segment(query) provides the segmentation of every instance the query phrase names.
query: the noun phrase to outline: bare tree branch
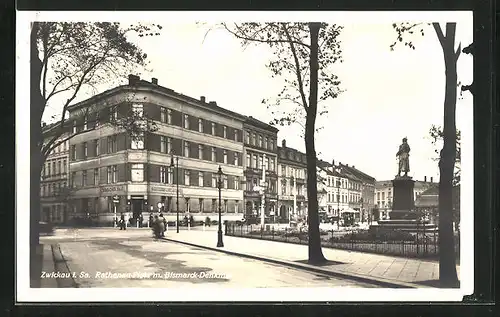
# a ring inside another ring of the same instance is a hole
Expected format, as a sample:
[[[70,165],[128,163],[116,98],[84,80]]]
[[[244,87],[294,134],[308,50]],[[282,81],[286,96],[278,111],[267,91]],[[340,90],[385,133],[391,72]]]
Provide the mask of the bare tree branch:
[[[437,36],[442,47],[443,46],[445,45],[445,41],[446,39],[441,28],[439,23],[435,22],[431,24],[433,25],[433,27],[435,30]]]
[[[299,91],[300,95],[302,99],[303,106],[307,114],[308,110],[308,106],[307,99],[305,95],[303,83],[301,74],[300,69],[300,65],[294,45],[294,43],[291,39],[290,35],[285,24],[282,24],[283,29],[286,35],[289,40],[289,44],[295,63],[295,69],[297,76]]]

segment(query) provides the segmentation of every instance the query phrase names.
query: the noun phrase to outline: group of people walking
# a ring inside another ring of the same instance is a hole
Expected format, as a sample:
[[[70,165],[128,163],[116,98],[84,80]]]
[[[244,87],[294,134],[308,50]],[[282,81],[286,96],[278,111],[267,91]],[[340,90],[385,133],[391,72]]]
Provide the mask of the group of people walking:
[[[167,226],[167,222],[162,213],[158,215],[153,216],[152,212],[149,217],[149,225],[153,231],[154,236],[157,238],[164,237],[165,231]],[[122,230],[126,230],[127,228],[127,220],[125,219],[125,215],[122,213],[118,222],[118,227]],[[140,219],[142,224],[143,219],[141,214]]]

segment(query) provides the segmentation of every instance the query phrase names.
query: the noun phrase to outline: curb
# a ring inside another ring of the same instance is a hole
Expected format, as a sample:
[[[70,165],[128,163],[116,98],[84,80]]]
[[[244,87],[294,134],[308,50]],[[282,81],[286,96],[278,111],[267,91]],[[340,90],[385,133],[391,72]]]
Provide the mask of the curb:
[[[417,286],[413,284],[404,282],[397,282],[382,278],[377,278],[355,273],[349,273],[338,271],[322,269],[322,268],[307,264],[300,264],[295,262],[277,259],[230,251],[218,248],[209,247],[193,243],[166,238],[161,239],[162,240],[173,242],[218,252],[234,256],[242,257],[280,265],[282,265],[298,269],[322,274],[345,279],[358,281],[363,283],[376,285],[388,288],[429,288],[431,287]]]
[[[52,254],[54,262],[54,272],[59,272],[70,277],[60,277],[56,278],[57,282],[58,288],[78,288],[78,285],[74,279],[71,273],[67,264],[66,260],[61,252],[59,244],[52,244],[51,246]]]

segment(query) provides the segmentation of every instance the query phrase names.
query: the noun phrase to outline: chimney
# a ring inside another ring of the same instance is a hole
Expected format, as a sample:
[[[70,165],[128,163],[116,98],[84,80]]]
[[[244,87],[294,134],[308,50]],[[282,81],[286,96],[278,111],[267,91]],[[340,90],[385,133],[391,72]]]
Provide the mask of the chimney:
[[[352,168],[354,169],[355,167],[353,164]]]
[[[44,122],[42,122],[42,127],[46,127],[46,123]]]
[[[217,106],[217,105],[216,101],[210,101],[209,104],[213,106]]]
[[[156,78],[152,78],[151,82],[153,83],[151,84],[158,85],[158,79]]]
[[[201,102],[205,103],[206,101],[206,100],[205,96],[201,96],[200,99]]]
[[[282,141],[282,147],[285,148],[286,148],[286,141],[284,138]]]
[[[424,182],[427,182],[427,178],[428,177],[424,176]]]
[[[135,85],[139,82],[140,78],[141,77],[131,74],[128,77],[129,85]]]
[[[336,160],[332,159],[332,166],[335,166],[335,161]]]
[[[344,165],[347,167],[349,167],[349,165],[347,164]]]
[[[433,183],[433,177],[431,177],[430,180],[431,183]]]

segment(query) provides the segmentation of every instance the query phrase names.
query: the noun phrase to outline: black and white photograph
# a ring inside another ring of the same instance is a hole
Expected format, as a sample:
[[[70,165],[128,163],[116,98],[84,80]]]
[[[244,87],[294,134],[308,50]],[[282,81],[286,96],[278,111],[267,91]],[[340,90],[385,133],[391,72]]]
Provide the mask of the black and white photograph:
[[[461,301],[463,296],[474,293],[473,104],[472,11],[256,12],[164,12],[36,12],[20,11],[17,19],[16,100],[16,295],[18,302],[158,302],[421,301]]]

